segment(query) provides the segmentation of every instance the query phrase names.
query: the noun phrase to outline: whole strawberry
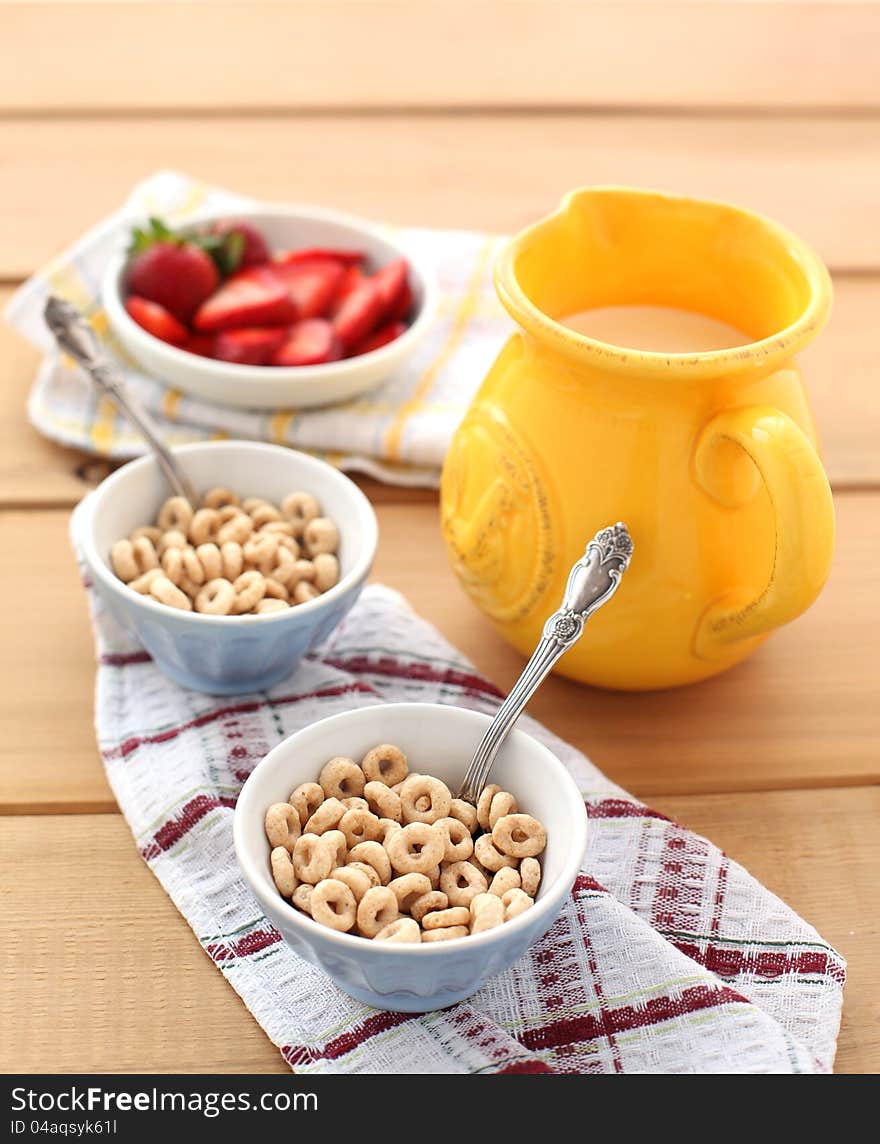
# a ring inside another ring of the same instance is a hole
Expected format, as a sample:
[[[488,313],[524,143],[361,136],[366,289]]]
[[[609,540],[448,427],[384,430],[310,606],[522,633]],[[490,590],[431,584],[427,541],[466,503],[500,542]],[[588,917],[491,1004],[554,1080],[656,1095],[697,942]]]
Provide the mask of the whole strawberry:
[[[209,234],[229,239],[231,235],[233,256],[236,250],[240,250],[237,263],[229,269],[244,269],[267,262],[270,257],[270,252],[264,237],[256,227],[245,220],[235,218],[216,221],[209,228]]]
[[[159,219],[151,219],[149,228],[134,230],[128,274],[128,292],[158,303],[183,323],[188,323],[198,306],[215,291],[219,283],[219,274],[215,262],[205,250],[170,231]]]

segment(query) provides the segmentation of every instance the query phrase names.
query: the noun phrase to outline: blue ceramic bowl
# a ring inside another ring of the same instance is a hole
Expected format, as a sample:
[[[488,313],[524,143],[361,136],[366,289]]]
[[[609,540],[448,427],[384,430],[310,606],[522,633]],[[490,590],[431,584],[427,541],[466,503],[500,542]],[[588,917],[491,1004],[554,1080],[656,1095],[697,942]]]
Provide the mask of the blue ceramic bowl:
[[[262,615],[214,616],[176,610],[134,591],[116,577],[108,561],[112,544],[139,526],[153,522],[169,490],[152,455],[129,463],[102,482],[86,503],[80,541],[93,585],[117,621],[133,633],[168,677],[184,687],[213,694],[233,694],[265,690],[291,673],[303,656],[327,639],[358,598],[373,562],[379,530],[370,502],[353,482],[328,464],[288,448],[244,441],[199,443],[174,449],[198,491],[222,484],[243,496],[262,496],[277,503],[292,490],[305,490],[316,496],[325,514],[335,520],[340,531],[340,582],[314,600],[283,612]]]

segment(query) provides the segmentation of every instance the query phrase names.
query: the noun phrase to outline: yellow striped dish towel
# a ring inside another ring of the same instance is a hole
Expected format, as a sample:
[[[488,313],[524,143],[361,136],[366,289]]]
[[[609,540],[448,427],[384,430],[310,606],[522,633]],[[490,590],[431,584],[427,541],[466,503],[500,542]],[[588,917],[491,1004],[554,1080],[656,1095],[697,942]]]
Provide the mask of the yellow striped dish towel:
[[[134,395],[148,408],[171,443],[233,437],[283,443],[321,456],[345,470],[361,472],[393,484],[435,487],[450,438],[512,325],[496,299],[492,284],[492,264],[501,239],[468,232],[411,228],[396,231],[402,247],[436,266],[442,299],[438,320],[411,358],[380,387],[349,403],[314,410],[247,410],[216,405],[184,394],[136,370],[128,359],[116,358]],[[89,314],[99,333],[106,328],[99,298],[99,285],[106,261],[127,239],[132,222],[156,214],[178,225],[204,211],[236,211],[253,204],[253,200],[196,181],[180,173],[164,171],[137,185],[121,209],[88,232],[44,269],[30,278],[12,298],[4,315],[13,327],[45,353],[29,397],[29,418],[42,434],[59,442],[111,458],[129,458],[143,451],[142,441],[71,363],[58,355],[41,317],[48,292],[64,295]]]

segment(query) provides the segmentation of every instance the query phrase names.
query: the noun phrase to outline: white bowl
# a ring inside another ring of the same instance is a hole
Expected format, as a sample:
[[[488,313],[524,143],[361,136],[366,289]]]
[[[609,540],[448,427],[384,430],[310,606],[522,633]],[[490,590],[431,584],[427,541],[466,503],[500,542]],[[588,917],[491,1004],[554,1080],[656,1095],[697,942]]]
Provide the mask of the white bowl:
[[[213,402],[247,408],[307,408],[346,401],[384,382],[409,357],[432,323],[437,311],[437,289],[434,271],[410,255],[373,224],[345,214],[309,206],[267,205],[244,210],[200,215],[183,229],[190,229],[221,218],[234,217],[253,221],[262,231],[272,251],[308,247],[324,247],[363,250],[371,267],[376,269],[399,257],[406,257],[410,266],[410,282],[414,297],[414,319],[406,332],[390,344],[357,357],[315,366],[283,367],[250,366],[207,359],[167,344],[147,332],[130,317],[124,308],[124,288],[127,260],[124,245],[107,266],[101,286],[102,301],[110,326],[123,347],[149,374],[186,392]]]
[[[378,526],[370,502],[352,481],[323,461],[281,446],[232,440],[182,446],[173,451],[200,493],[216,485],[228,486],[241,496],[260,495],[278,503],[290,491],[305,490],[316,496],[325,514],[333,518],[340,530],[340,582],[315,599],[282,612],[261,615],[219,616],[176,610],[133,590],[115,576],[108,557],[114,542],[129,535],[135,527],[153,522],[170,490],[152,455],[130,462],[104,480],[87,500],[80,542],[93,585],[117,620],[138,638],[164,673],[182,686],[214,694],[234,694],[263,690],[290,674],[302,656],[325,640],[354,604],[369,573],[377,546]]]
[[[371,1006],[419,1013],[451,1005],[474,993],[489,978],[508,968],[549,929],[570,893],[581,864],[587,841],[587,821],[583,799],[567,770],[549,750],[523,731],[515,730],[506,741],[490,778],[515,795],[522,810],[537,817],[547,829],[548,845],[541,859],[543,875],[535,905],[513,920],[482,934],[424,945],[392,945],[334,931],[313,921],[280,896],[270,873],[270,850],[262,824],[269,805],[286,800],[298,784],[316,779],[323,764],[336,754],[360,759],[371,747],[383,742],[395,743],[406,753],[412,770],[437,776],[456,789],[489,719],[486,715],[453,706],[407,703],[370,706],[327,718],[296,733],[274,748],[256,767],[241,790],[234,817],[234,845],[242,871],[263,909],[298,955],[324,970],[346,993]]]

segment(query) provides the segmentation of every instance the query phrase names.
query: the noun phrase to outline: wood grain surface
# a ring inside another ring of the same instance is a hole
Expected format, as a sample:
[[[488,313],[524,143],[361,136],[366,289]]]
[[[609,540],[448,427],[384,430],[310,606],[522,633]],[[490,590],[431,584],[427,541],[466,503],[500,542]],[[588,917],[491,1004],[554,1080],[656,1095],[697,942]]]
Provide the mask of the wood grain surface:
[[[874,64],[878,6],[847,3],[692,4],[630,0],[615,4],[556,0],[552,28],[533,0],[504,6],[503,40],[498,40],[500,1],[272,3],[0,4],[0,306],[17,283],[121,202],[135,180],[169,166],[259,197],[318,201],[397,223],[510,232],[550,210],[567,188],[584,183],[632,183],[724,198],[767,212],[813,242],[835,271],[836,305],[830,326],[802,360],[835,493],[839,534],[833,576],[817,604],[739,668],[691,689],[625,697],[551,679],[531,710],[556,732],[585,749],[611,778],[720,845],[793,906],[850,960],[837,1071],[880,1070],[880,1004],[877,654],[880,632],[875,589],[880,554],[880,396],[875,367],[880,289],[880,77]],[[283,1062],[140,860],[104,777],[92,726],[94,659],[86,609],[67,537],[69,509],[107,470],[106,464],[45,441],[26,422],[25,403],[38,355],[0,327],[0,523],[13,542],[0,546],[0,844],[6,941],[0,999],[0,1068],[11,1071],[284,1071]],[[382,539],[375,577],[393,585],[501,687],[511,684],[522,664],[463,596],[448,568],[439,533],[435,494],[363,483],[379,514]],[[293,28],[307,46],[316,28],[338,27],[336,42],[301,52],[299,74],[279,70],[274,46],[264,67],[245,64],[254,11],[286,50]],[[203,29],[208,8],[236,50],[238,83],[215,79],[216,33],[201,39],[191,71],[173,68],[180,33]],[[146,48],[158,31],[168,48],[167,84],[144,84]],[[105,70],[62,67],[61,55],[72,36],[100,56]],[[435,64],[455,49],[458,71],[427,66],[402,48],[425,39],[429,28]],[[368,21],[394,22],[377,57],[361,52]],[[586,70],[574,49],[597,28],[606,35]],[[626,52],[636,20],[652,50]],[[63,874],[46,876],[46,854],[60,848]]]
[[[0,817],[0,848],[8,858],[2,893],[6,924],[4,988],[0,991],[0,1021],[7,1035],[0,1039],[0,1070],[11,1072],[82,1071],[283,1072],[287,1068],[231,987],[204,954],[188,926],[138,856],[126,825],[119,815],[60,817]],[[880,913],[877,879],[868,875],[880,859],[880,839],[874,826],[879,808],[877,791],[862,788],[838,791],[696,796],[659,799],[657,808],[716,841],[813,923],[850,961],[850,980],[837,1071],[859,1071],[880,1052],[880,1010],[875,983],[867,969],[875,955]],[[66,857],[63,895],[45,869],[47,839],[64,841]],[[19,957],[28,950],[28,972],[22,974]]]
[[[10,3],[2,5],[4,34],[0,39],[0,108],[24,112],[87,109],[114,110],[312,107],[639,106],[876,107],[880,102],[874,50],[880,25],[876,7],[843,0],[816,2],[776,0],[730,4],[645,0],[428,0],[236,0],[221,2],[98,3],[57,1],[36,4]],[[77,43],[76,68],[70,67],[69,43]]]

